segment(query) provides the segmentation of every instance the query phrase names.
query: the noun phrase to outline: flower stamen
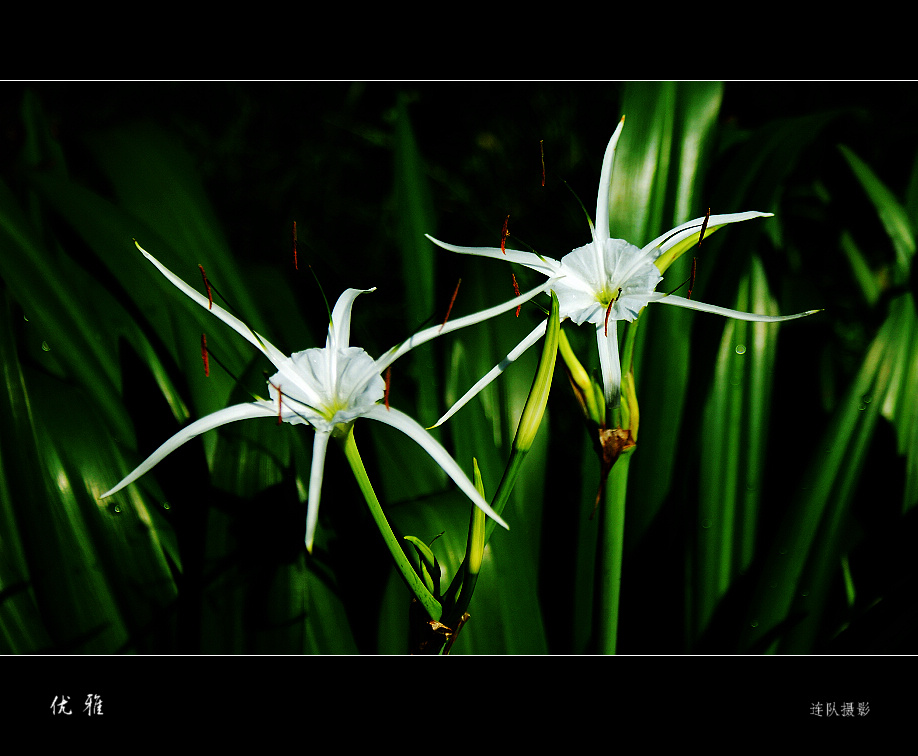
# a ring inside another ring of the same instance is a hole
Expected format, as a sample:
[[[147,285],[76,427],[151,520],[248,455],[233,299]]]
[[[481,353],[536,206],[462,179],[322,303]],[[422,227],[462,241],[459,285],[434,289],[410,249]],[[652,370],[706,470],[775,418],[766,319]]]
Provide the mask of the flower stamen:
[[[390,410],[389,399],[390,390],[391,382],[391,364],[386,370],[385,374],[384,405],[387,411]]]
[[[612,298],[606,310],[605,317],[604,327],[605,331],[605,336],[608,336],[608,325],[609,319],[612,309],[614,305],[618,300],[621,296],[622,292],[622,287],[619,287],[616,296]]]
[[[514,273],[511,272],[512,279],[515,296],[520,297],[520,290]],[[515,315],[518,319],[521,309],[521,304],[516,308]]]
[[[710,219],[711,211],[709,207],[702,225],[699,237],[699,248],[703,239],[708,224]]]
[[[296,222],[294,219],[293,224],[292,234],[293,254],[293,258],[294,266],[295,270],[298,270],[297,245],[297,237]]]
[[[279,385],[276,386],[268,380],[269,385],[277,391],[278,399],[278,404],[277,425],[282,425],[282,397],[283,395]]]
[[[508,224],[510,215],[508,214],[503,224],[501,236],[500,248],[502,253],[506,256],[506,251],[505,246],[506,240],[509,234],[508,229]]]
[[[545,185],[545,172],[544,149],[544,140],[540,140],[541,166],[542,164],[542,177],[541,186],[544,187]]]
[[[204,363],[205,377],[209,377],[209,357],[207,345],[206,334],[202,332],[201,339],[201,352],[203,363]]]
[[[687,298],[691,300],[691,296],[693,289],[695,280],[697,264],[697,257],[693,257],[692,269],[690,283],[687,292]],[[699,236],[699,240],[698,244],[699,250],[702,241],[704,237],[707,226],[710,219],[711,210],[708,208]]]
[[[693,290],[696,276],[697,266],[697,257],[693,257],[692,268],[690,277],[685,281],[674,289],[667,293],[668,296],[674,293],[687,284],[688,284],[687,299],[691,299],[691,295]],[[699,249],[707,227],[710,216],[710,209],[709,207],[701,227],[698,244]]]
[[[461,284],[461,278],[459,278],[450,301],[446,314],[442,323],[439,330],[440,332],[446,324],[449,318],[452,308],[457,297],[458,291]]]
[[[208,309],[212,309],[213,303],[213,299],[212,295],[211,286],[208,280],[204,267],[200,263],[198,266],[202,276],[203,282],[205,286],[207,292],[208,300]]]

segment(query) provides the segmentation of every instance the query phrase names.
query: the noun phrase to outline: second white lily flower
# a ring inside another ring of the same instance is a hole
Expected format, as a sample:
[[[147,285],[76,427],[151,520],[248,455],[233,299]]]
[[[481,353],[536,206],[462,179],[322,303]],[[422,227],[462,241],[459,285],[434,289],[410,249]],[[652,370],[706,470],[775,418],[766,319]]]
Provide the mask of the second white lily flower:
[[[641,248],[620,239],[610,238],[609,217],[609,197],[615,150],[624,125],[623,116],[605,151],[598,192],[595,227],[591,224],[592,241],[558,260],[533,253],[499,248],[454,246],[428,236],[431,241],[449,251],[515,262],[545,275],[558,298],[561,318],[569,318],[578,325],[589,323],[595,327],[606,406],[608,410],[620,405],[621,367],[618,350],[617,321],[634,321],[648,303],[660,302],[748,321],[779,322],[807,316],[819,311],[814,310],[787,316],[769,316],[737,311],[655,291],[656,286],[663,280],[662,273],[674,259],[698,239],[704,226],[707,234],[725,225],[760,217],[769,217],[771,213],[747,212],[710,216],[705,227],[705,218],[699,218],[680,225]],[[501,362],[472,387],[436,424],[443,423],[494,379],[544,334],[546,326],[544,320]]]

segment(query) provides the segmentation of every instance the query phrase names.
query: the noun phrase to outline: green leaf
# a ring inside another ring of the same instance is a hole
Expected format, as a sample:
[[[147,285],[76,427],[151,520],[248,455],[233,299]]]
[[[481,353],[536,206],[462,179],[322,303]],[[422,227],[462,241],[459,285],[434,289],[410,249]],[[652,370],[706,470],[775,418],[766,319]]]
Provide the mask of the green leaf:
[[[780,325],[726,319],[716,361],[713,383],[705,403],[700,438],[699,510],[695,524],[696,544],[693,562],[691,632],[696,637],[704,632],[718,603],[738,578],[748,570],[754,559],[761,491],[766,474],[765,463],[769,440],[770,397],[777,342]],[[743,277],[733,307],[739,310],[771,315],[779,313],[777,304],[770,294],[761,261],[755,256]]]
[[[851,503],[883,402],[889,390],[902,347],[901,336],[908,313],[900,299],[871,342],[858,373],[844,398],[837,406],[829,429],[816,446],[806,483],[793,500],[777,536],[766,553],[764,572],[750,606],[742,636],[742,647],[747,650],[763,650],[762,646],[781,653],[806,653],[811,651],[827,601],[830,582],[837,570],[847,542]],[[792,446],[785,453],[795,453]],[[777,640],[770,640],[777,633]]]
[[[912,223],[904,208],[890,190],[883,184],[872,170],[852,150],[840,144],[839,148],[874,205],[880,219],[894,247],[896,263],[896,283],[904,283],[908,278],[911,262],[915,252],[915,238]]]

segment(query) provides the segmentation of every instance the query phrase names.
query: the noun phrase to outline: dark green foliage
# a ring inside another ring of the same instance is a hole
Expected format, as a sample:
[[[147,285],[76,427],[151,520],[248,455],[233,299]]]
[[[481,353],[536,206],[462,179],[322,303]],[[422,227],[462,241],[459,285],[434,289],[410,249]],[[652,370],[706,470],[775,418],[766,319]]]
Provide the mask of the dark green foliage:
[[[913,85],[665,84],[492,84],[200,83],[3,85],[0,178],[0,653],[403,654],[408,648],[408,594],[392,565],[339,448],[329,448],[315,553],[305,557],[303,535],[312,433],[268,419],[232,424],[191,442],[125,491],[101,502],[98,497],[185,423],[265,390],[266,363],[248,344],[162,280],[134,248],[133,238],[193,286],[203,265],[220,298],[245,322],[287,353],[323,345],[329,302],[346,287],[379,288],[355,307],[352,342],[376,356],[421,327],[442,321],[459,278],[453,318],[512,297],[509,265],[445,252],[424,240],[425,231],[456,245],[497,246],[508,214],[511,246],[559,257],[590,240],[580,203],[591,209],[605,146],[623,112],[627,117],[614,177],[612,232],[640,245],[691,217],[753,209],[776,214],[719,231],[699,250],[693,298],[728,307],[786,313],[825,307],[825,313],[789,324],[758,326],[661,305],[643,314],[635,365],[642,431],[629,468],[618,653],[912,653],[916,647],[914,507],[918,499],[918,431],[914,253],[918,196],[916,91]],[[512,530],[494,532],[465,625],[451,653],[582,653],[591,650],[598,463],[564,372],[558,369],[543,425],[504,515]],[[393,430],[368,423],[357,427],[366,468],[396,532],[429,545],[448,585],[465,552],[469,504],[424,452]],[[545,316],[532,306],[428,343],[394,365],[391,404],[428,425]],[[436,433],[469,475],[476,457],[488,492],[499,482],[538,359],[535,348]],[[568,323],[564,329],[585,366],[597,369],[593,337]],[[691,275],[691,254],[659,286],[668,291]],[[205,378],[199,345],[202,332],[214,357]],[[522,290],[542,282],[531,272],[514,270]]]

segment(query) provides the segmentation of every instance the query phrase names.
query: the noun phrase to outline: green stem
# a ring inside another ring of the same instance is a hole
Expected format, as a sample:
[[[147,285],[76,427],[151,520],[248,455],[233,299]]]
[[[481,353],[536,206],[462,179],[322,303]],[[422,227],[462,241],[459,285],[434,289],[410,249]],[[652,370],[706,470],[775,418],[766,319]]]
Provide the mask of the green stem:
[[[626,452],[620,457],[612,468],[606,483],[605,494],[599,515],[599,539],[596,561],[596,572],[593,626],[598,652],[604,654],[616,654],[617,642],[625,516],[625,506],[628,472],[631,454]]]
[[[547,403],[559,347],[560,332],[559,307],[557,297],[552,291],[552,303],[539,364],[519,423],[508,463],[491,503],[492,508],[498,515],[502,514],[521,470],[524,458],[532,445],[541,423]],[[469,558],[468,552],[445,595],[447,604],[457,595],[467,608],[477,575],[466,584],[462,584],[463,577],[467,577]],[[483,528],[484,533],[480,548],[482,552],[498,523],[489,518],[483,526],[478,522],[475,528]],[[476,530],[476,539],[481,537],[480,531]],[[458,616],[453,611],[451,617]]]
[[[372,516],[403,578],[412,592],[433,620],[440,620],[442,613],[441,605],[428,590],[403,551],[401,543],[394,534],[387,520],[367,474],[354,439],[353,426],[350,426],[342,442],[345,455],[353,471],[359,486],[369,507]]]

